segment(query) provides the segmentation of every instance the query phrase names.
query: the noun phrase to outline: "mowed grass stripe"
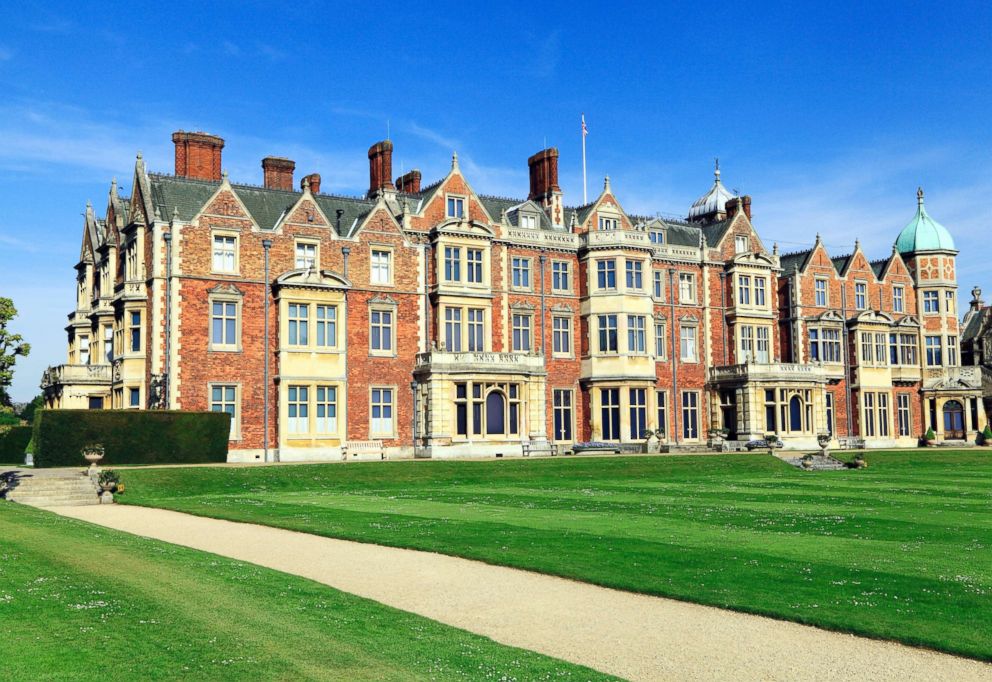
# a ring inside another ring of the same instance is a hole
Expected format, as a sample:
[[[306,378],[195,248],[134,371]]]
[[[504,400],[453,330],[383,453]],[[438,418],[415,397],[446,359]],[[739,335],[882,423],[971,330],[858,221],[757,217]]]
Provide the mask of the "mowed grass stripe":
[[[145,679],[238,680],[251,679],[361,680],[480,679],[613,679],[590,670],[504,645],[306,580],[249,564],[101,528],[10,503],[0,507],[0,639],[4,644],[4,679],[61,680]]]
[[[440,552],[556,574],[618,588],[677,597],[905,641],[992,660],[992,635],[982,623],[992,620],[992,505],[992,456],[984,450],[954,452],[869,453],[869,470],[808,473],[759,454],[717,457],[613,458],[483,462],[396,463],[338,466],[143,470],[127,471],[127,501],[234,520],[256,522],[330,536]]]

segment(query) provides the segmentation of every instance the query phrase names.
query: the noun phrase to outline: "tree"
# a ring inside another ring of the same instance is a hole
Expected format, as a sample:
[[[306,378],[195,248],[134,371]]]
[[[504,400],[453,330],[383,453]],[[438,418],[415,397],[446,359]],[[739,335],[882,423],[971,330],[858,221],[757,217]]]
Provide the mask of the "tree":
[[[11,298],[0,297],[0,405],[11,406],[11,401],[8,390],[13,378],[13,368],[18,356],[28,357],[30,350],[30,345],[24,342],[21,335],[10,332],[7,327],[9,322],[18,314]]]
[[[33,422],[35,411],[43,408],[45,403],[43,394],[39,394],[30,402],[24,406],[19,415],[21,419],[29,423],[29,424]]]

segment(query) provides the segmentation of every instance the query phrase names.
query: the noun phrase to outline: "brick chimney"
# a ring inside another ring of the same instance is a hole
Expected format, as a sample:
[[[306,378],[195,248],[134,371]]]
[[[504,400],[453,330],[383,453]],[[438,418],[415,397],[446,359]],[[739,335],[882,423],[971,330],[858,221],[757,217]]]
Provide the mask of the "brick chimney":
[[[748,194],[743,196],[732,198],[726,202],[725,207],[727,220],[731,219],[741,212],[750,220],[751,218],[751,198]]]
[[[749,220],[751,220],[751,198],[749,195],[745,195],[741,197],[742,204],[744,213]]]
[[[295,168],[295,162],[287,158],[270,156],[264,158],[261,163],[263,169],[264,181],[264,186],[269,189],[276,189],[289,191],[293,191],[293,176]]]
[[[384,190],[394,190],[395,188],[391,180],[392,174],[391,164],[393,147],[392,141],[385,140],[371,146],[368,153],[370,172],[370,182],[368,196],[373,196]]]
[[[528,158],[528,163],[530,174],[530,191],[528,199],[541,202],[549,199],[553,193],[561,193],[558,184],[558,159],[559,153],[557,148],[552,147],[541,151]]]
[[[172,134],[172,139],[175,145],[175,176],[217,181],[221,179],[221,164],[224,142],[222,138],[202,132],[192,132],[178,131]]]
[[[395,183],[398,191],[408,193],[415,194],[420,192],[421,181],[422,177],[421,173],[417,168],[396,179]]]
[[[311,193],[315,195],[320,192],[321,181],[321,177],[319,174],[313,173],[302,178],[300,185],[301,191],[308,187],[309,187]]]

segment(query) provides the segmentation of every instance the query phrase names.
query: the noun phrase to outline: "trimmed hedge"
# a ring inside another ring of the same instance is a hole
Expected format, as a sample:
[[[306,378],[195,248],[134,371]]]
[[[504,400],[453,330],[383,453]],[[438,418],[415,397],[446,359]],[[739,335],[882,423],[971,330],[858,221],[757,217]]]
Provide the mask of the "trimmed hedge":
[[[22,465],[25,460],[25,450],[31,438],[33,430],[33,426],[14,426],[7,429],[0,429],[0,464],[13,464]]]
[[[80,453],[83,447],[92,444],[102,444],[106,453],[100,465],[195,463],[226,462],[230,429],[230,415],[220,412],[109,410],[38,410],[34,423],[34,461],[36,468],[86,465]]]

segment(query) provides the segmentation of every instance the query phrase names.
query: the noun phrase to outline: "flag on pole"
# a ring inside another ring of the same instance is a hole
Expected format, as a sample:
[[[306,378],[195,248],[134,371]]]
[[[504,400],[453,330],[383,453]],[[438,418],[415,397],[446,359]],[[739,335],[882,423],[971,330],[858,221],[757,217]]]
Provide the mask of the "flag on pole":
[[[582,114],[581,121],[582,132],[583,136],[584,136],[588,135],[588,131],[584,116],[584,114]]]

